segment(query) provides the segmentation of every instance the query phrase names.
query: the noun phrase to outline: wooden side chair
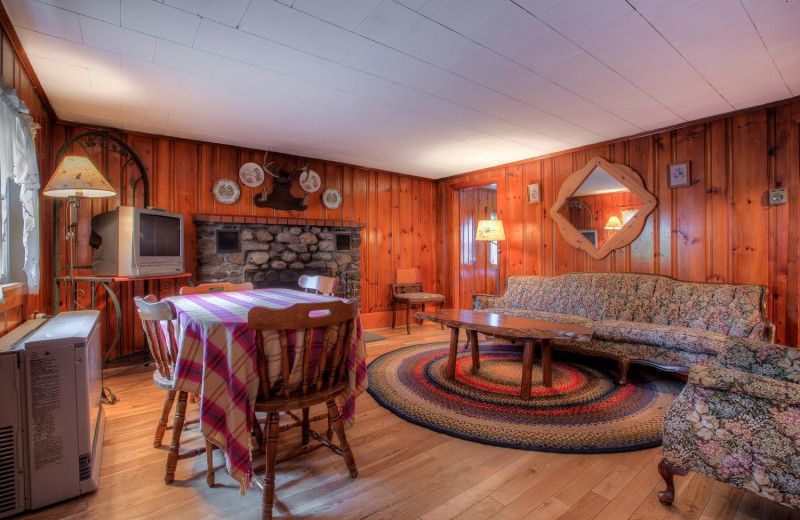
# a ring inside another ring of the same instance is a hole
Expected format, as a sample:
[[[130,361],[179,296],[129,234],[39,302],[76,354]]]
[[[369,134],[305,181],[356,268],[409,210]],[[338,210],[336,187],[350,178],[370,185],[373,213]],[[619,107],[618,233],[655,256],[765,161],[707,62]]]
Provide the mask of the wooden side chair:
[[[262,520],[271,520],[275,491],[275,466],[277,461],[279,424],[279,413],[308,408],[321,403],[326,403],[328,414],[339,442],[338,446],[310,428],[305,413],[302,428],[302,445],[282,461],[324,445],[344,458],[350,477],[355,478],[358,473],[354,457],[347,440],[339,407],[335,398],[344,395],[347,389],[348,342],[359,308],[358,299],[347,302],[335,301],[320,304],[314,303],[296,304],[285,309],[253,308],[248,315],[248,326],[256,332],[258,367],[261,385],[260,394],[255,405],[255,412],[267,412],[266,453],[266,471],[263,483],[256,482],[263,489]],[[270,361],[270,355],[263,351],[266,347],[262,331],[278,331],[281,354],[279,360]],[[289,341],[297,329],[305,329],[302,352],[293,353],[294,346]],[[292,363],[301,363],[301,370],[293,372]],[[310,437],[317,442],[309,445]],[[289,378],[294,372],[296,381]]]
[[[181,435],[186,425],[198,422],[198,418],[190,421],[185,420],[188,392],[176,391],[173,382],[173,372],[177,350],[172,322],[176,317],[175,307],[168,301],[159,302],[153,294],[145,297],[135,297],[134,302],[144,330],[150,353],[156,364],[156,369],[153,375],[154,385],[167,392],[153,443],[154,447],[160,447],[165,433],[168,428],[167,423],[177,393],[177,400],[172,429],[172,438],[167,459],[165,478],[166,484],[173,481],[178,460],[195,456],[207,451],[207,482],[213,486],[212,446],[207,440],[205,446],[180,452]],[[167,333],[165,334],[160,322],[166,322]]]
[[[335,296],[338,289],[338,279],[334,277],[301,275],[298,281],[298,285],[307,291],[312,290],[316,292],[314,293],[330,296]]]
[[[218,292],[225,292],[249,290],[253,290],[253,284],[250,282],[246,282],[238,284],[227,282],[220,282],[218,283],[208,283],[200,284],[194,287],[187,286],[183,287],[179,290],[179,295],[185,295],[202,294]]]
[[[405,305],[407,334],[410,334],[410,310],[412,306],[421,305],[423,313],[427,304],[439,304],[441,309],[444,305],[445,301],[445,296],[438,294],[425,292],[423,288],[423,283],[418,281],[417,269],[413,268],[408,269],[398,269],[396,275],[397,283],[391,285],[392,309],[392,328],[395,328],[396,320],[396,312],[398,304]]]

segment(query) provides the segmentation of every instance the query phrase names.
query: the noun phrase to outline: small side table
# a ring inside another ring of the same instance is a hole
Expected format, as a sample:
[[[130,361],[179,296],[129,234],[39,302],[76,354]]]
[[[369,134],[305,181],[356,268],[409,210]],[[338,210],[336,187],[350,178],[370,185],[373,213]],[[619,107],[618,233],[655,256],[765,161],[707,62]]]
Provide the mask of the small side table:
[[[74,282],[86,282],[90,283],[90,287],[91,309],[95,309],[95,294],[98,284],[103,286],[112,301],[116,313],[117,325],[115,331],[114,338],[106,352],[102,362],[105,364],[112,353],[115,352],[120,342],[122,333],[122,311],[119,299],[111,283],[118,283],[144,281],[153,281],[185,278],[192,287],[191,273],[182,273],[161,276],[141,277],[102,276],[88,275],[78,275],[74,276]],[[70,278],[67,276],[56,277],[56,283],[69,282]],[[108,323],[106,323],[106,337],[108,337]]]

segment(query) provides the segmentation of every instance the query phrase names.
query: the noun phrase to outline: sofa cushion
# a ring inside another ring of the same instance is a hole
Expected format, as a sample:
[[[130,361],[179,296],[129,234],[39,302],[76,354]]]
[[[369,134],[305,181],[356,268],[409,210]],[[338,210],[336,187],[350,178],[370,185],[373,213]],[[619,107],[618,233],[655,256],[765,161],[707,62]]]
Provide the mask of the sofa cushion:
[[[717,366],[725,368],[734,369],[793,383],[800,383],[800,349],[786,346],[734,337],[727,337],[725,345],[718,358]]]
[[[716,361],[716,356],[711,354],[695,353],[682,350],[671,350],[651,345],[614,341],[601,340],[594,338],[589,345],[575,345],[581,348],[591,351],[634,360],[645,361],[667,367],[689,367],[696,364],[710,366]],[[559,345],[559,339],[554,339],[552,344]]]
[[[674,325],[723,333],[729,335],[756,338],[760,338],[763,328],[761,305],[764,289],[756,285],[742,285],[688,282],[677,281],[669,278],[659,277],[654,295],[648,308],[652,310],[649,322],[666,325]]]
[[[723,349],[727,335],[700,329],[629,321],[598,321],[587,325],[595,330],[595,338],[603,340],[651,345],[672,350],[683,350],[691,353],[716,355]]]
[[[490,308],[486,309],[481,309],[481,311],[509,316],[556,322],[590,326],[591,321],[579,316],[541,311],[537,311],[521,309],[495,308]]]

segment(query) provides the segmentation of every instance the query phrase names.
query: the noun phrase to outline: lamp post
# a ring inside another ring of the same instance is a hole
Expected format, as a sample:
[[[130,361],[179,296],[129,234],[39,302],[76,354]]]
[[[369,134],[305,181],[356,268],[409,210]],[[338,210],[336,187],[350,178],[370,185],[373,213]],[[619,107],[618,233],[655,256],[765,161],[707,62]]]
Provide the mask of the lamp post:
[[[490,241],[495,242],[497,249],[497,287],[496,291],[498,295],[500,290],[501,250],[499,242],[501,240],[505,240],[505,236],[502,221],[498,220],[480,220],[477,225],[476,234],[476,241]]]
[[[115,196],[116,192],[101,173],[97,169],[88,158],[77,156],[65,156],[46,185],[42,193],[47,196],[67,199],[67,223],[66,236],[69,246],[69,271],[70,295],[69,310],[75,310],[76,304],[76,294],[74,276],[74,272],[76,241],[76,234],[78,219],[78,214],[77,210],[80,204],[80,198],[93,198]]]

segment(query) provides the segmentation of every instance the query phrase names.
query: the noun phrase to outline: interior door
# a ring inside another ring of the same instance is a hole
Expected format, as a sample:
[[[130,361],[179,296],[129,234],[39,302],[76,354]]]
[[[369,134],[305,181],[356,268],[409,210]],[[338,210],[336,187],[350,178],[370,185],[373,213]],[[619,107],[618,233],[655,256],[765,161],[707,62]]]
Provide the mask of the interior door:
[[[497,212],[497,193],[493,186],[459,189],[459,225],[460,229],[459,238],[459,280],[458,287],[460,307],[466,309],[472,308],[472,295],[477,293],[486,294],[494,294],[496,290],[496,284],[498,273],[496,245],[490,242],[475,241],[476,226],[478,221],[496,218]]]

